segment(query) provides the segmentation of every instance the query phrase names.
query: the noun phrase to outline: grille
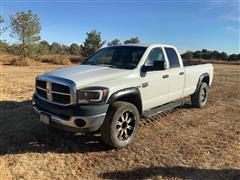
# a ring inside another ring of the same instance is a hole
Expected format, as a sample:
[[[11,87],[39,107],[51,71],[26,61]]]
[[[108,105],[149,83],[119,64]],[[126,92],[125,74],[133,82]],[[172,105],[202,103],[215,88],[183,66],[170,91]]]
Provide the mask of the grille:
[[[46,99],[47,99],[47,92],[41,89],[37,88],[36,91],[38,95]]]
[[[36,80],[36,86],[42,88],[46,89],[46,81],[38,80]]]
[[[65,95],[54,93],[52,93],[52,99],[55,103],[56,102],[63,104],[67,104],[70,103],[70,96],[69,95]]]
[[[56,83],[52,83],[52,91],[61,92],[66,93],[70,93],[70,90],[68,86],[63,85]]]
[[[36,80],[36,92],[38,96],[42,98],[47,100],[47,101],[55,103],[61,105],[67,105],[71,103],[71,98],[70,87],[65,85],[52,82],[51,82],[47,80]]]

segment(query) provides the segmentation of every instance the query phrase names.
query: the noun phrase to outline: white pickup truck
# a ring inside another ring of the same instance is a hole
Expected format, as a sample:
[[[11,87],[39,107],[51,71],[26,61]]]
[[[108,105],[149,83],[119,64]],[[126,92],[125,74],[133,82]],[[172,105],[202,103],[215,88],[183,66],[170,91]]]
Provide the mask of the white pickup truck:
[[[161,44],[152,44],[150,45],[122,45],[103,48],[87,59],[81,65],[59,69],[45,74],[39,75],[36,79],[36,90],[33,96],[33,107],[40,115],[40,120],[45,123],[64,130],[85,133],[100,130],[103,141],[109,145],[118,148],[130,144],[137,133],[140,117],[145,116],[149,117],[170,108],[173,108],[180,105],[176,100],[191,95],[192,106],[201,108],[206,105],[208,96],[208,89],[212,83],[213,75],[213,66],[209,64],[196,65],[184,67],[181,57],[176,48],[173,46]]]

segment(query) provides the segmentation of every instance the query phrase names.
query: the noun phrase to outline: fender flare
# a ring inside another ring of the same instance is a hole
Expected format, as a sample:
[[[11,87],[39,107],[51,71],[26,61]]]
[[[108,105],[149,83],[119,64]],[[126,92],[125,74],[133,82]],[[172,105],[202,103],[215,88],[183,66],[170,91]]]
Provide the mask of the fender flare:
[[[209,73],[204,73],[200,75],[197,85],[196,89],[194,93],[198,91],[203,80],[203,79],[207,77],[208,78],[210,78]],[[209,85],[209,84],[208,83],[208,85]]]
[[[122,99],[126,97],[131,97],[135,98],[132,100],[136,103],[131,102],[131,98],[127,99],[126,102],[130,102],[136,106],[139,111],[140,114],[142,114],[142,103],[141,94],[138,88],[136,87],[132,87],[130,88],[122,89],[115,92],[110,96],[107,102],[109,104],[110,104],[120,99]]]

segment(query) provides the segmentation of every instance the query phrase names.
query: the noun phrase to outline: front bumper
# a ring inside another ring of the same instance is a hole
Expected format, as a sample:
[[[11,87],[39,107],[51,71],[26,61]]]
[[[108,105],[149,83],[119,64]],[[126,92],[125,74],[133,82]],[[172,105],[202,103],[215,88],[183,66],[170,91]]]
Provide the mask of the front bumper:
[[[93,132],[98,130],[101,126],[105,118],[108,107],[108,104],[98,105],[75,105],[67,107],[63,107],[58,105],[52,104],[43,100],[39,98],[34,93],[32,102],[33,106],[33,109],[39,114],[45,114],[49,116],[50,117],[50,121],[49,125],[62,129],[66,131],[77,132],[83,132],[81,133],[89,132]],[[84,121],[85,125],[80,127],[76,121],[80,119]]]

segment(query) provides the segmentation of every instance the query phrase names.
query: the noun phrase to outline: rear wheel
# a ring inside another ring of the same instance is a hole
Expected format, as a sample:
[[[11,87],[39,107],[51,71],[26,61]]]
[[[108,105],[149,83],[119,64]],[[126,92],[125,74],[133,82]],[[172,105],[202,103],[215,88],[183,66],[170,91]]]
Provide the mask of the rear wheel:
[[[140,119],[138,110],[137,109],[133,104],[121,101],[116,101],[118,102],[113,103],[110,108],[107,114],[103,124],[100,129],[101,135],[104,142],[109,145],[113,147],[118,148],[126,146],[131,143],[135,136],[137,132],[139,123],[139,119]]]
[[[202,82],[199,89],[192,95],[191,96],[191,102],[194,107],[201,108],[205,107],[207,103],[208,97],[208,85],[204,82]]]

